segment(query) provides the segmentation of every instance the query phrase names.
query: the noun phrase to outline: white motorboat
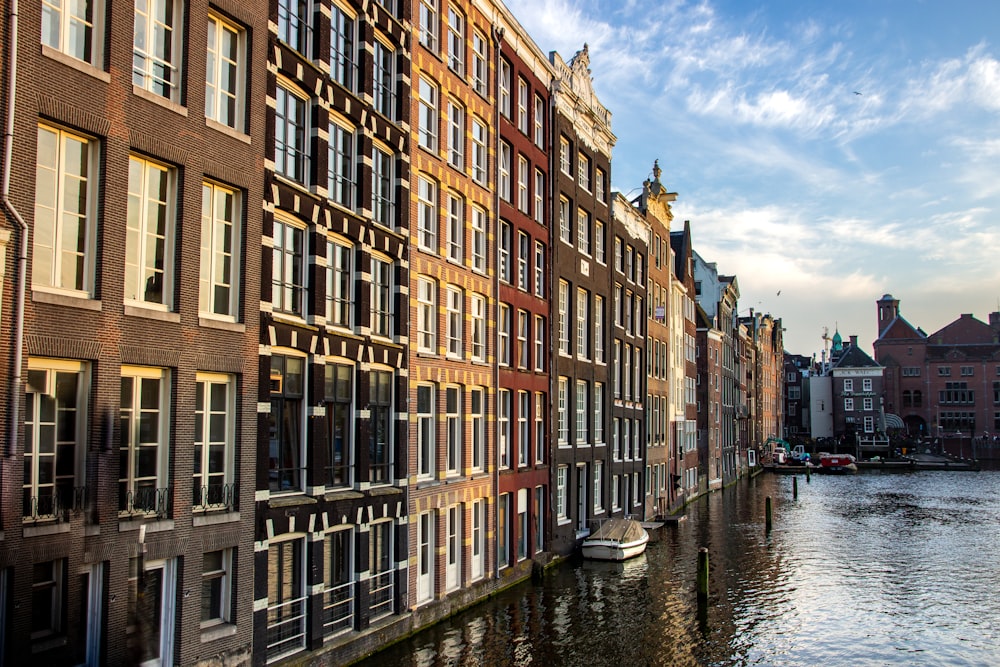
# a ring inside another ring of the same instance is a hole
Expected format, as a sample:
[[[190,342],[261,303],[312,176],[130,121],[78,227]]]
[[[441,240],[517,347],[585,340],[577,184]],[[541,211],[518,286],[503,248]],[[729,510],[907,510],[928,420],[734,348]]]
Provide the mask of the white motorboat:
[[[597,560],[624,561],[643,553],[649,540],[649,535],[639,521],[622,518],[612,518],[603,522],[598,529],[585,539],[582,544],[582,554],[584,558]]]

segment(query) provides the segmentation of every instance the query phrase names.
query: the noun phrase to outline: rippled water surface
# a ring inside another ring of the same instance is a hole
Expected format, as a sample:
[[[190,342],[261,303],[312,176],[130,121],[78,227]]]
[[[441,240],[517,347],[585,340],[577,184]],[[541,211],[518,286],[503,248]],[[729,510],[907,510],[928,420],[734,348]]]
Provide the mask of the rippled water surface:
[[[791,477],[764,475],[689,505],[685,522],[668,528],[643,556],[626,564],[568,563],[557,568],[540,583],[521,585],[373,657],[368,664],[410,666],[465,665],[893,665],[1000,665],[1000,471],[973,473],[935,472],[833,476],[798,477],[798,498],[793,498]],[[695,591],[696,552],[702,545],[710,549],[711,595],[707,613],[699,614]],[[773,497],[773,531],[765,534],[764,509],[766,496]]]

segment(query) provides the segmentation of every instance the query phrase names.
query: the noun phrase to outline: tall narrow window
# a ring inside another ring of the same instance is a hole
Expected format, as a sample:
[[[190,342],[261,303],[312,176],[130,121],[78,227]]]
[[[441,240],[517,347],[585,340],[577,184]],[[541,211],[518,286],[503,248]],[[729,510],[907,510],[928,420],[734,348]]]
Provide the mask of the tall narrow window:
[[[593,431],[594,437],[595,444],[603,444],[604,440],[603,420],[604,404],[603,383],[595,382],[593,386],[593,400],[592,409],[594,417]]]
[[[394,543],[393,536],[394,524],[390,519],[372,524],[370,532],[368,555],[369,571],[369,586],[368,611],[373,620],[380,619],[393,613],[396,596],[395,591],[396,562],[394,558]]]
[[[488,78],[487,39],[477,31],[473,33],[472,66],[473,86],[477,93],[484,96],[488,94]]]
[[[528,313],[524,310],[518,310],[517,328],[516,333],[517,339],[516,360],[518,369],[528,369]]]
[[[559,520],[564,520],[568,518],[568,498],[567,493],[568,471],[568,467],[564,465],[560,465],[557,469],[556,484],[556,496],[555,500],[556,508],[556,515]]]
[[[594,325],[594,342],[593,346],[594,352],[594,361],[600,363],[604,363],[605,359],[604,346],[604,338],[606,333],[604,330],[604,297],[600,295],[595,295],[593,315]]]
[[[447,231],[447,238],[448,258],[453,261],[462,263],[464,256],[465,210],[465,200],[458,194],[451,191],[448,195],[448,203],[447,214],[448,218]]]
[[[96,54],[100,48],[99,40],[95,42],[95,34],[99,34],[96,23],[99,17],[100,7],[104,4],[94,0],[83,0],[73,3],[68,3],[61,0],[42,0],[42,20],[41,39],[43,44],[77,59],[93,65],[97,64]]]
[[[125,283],[125,299],[147,305],[170,306],[172,273],[167,270],[172,260],[174,228],[174,211],[173,198],[174,170],[147,160],[133,156],[129,159],[128,208],[126,232]]]
[[[351,486],[352,481],[352,468],[354,464],[354,433],[352,424],[354,395],[353,384],[353,365],[328,362],[324,368],[324,394],[326,402],[326,427],[329,451],[326,484],[331,487]]]
[[[369,479],[372,484],[385,484],[391,481],[393,407],[393,373],[388,371],[371,371],[369,378],[369,409],[371,418],[369,441]]]
[[[499,307],[499,318],[497,326],[498,330],[498,363],[502,366],[510,366],[510,305],[501,303]]]
[[[560,354],[570,354],[570,335],[569,312],[569,285],[564,281],[560,280],[559,284],[558,299],[558,317],[559,337],[558,346]]]
[[[518,162],[517,186],[518,194],[518,207],[520,211],[526,214],[529,212],[529,175],[530,171],[527,159],[522,155],[518,155]]]
[[[545,415],[548,408],[546,398],[546,394],[542,392],[535,392],[535,412],[534,416],[535,430],[535,459],[536,463],[544,463],[546,459],[547,444]]]
[[[432,478],[436,470],[436,456],[435,437],[436,433],[434,401],[436,392],[434,385],[417,385],[416,425],[417,441],[417,475],[421,478]]]
[[[448,162],[457,169],[464,170],[465,134],[465,111],[463,105],[449,98],[447,106],[448,118]]]
[[[391,228],[395,228],[395,192],[393,183],[394,175],[394,159],[392,154],[374,146],[372,157],[372,218],[381,225]]]
[[[420,0],[419,11],[419,40],[422,45],[432,52],[436,52],[438,48],[438,0]]]
[[[311,31],[310,20],[310,0],[278,0],[278,39],[282,41],[303,55],[308,55]]]
[[[500,273],[499,277],[503,282],[512,283],[511,254],[511,226],[509,222],[505,220],[500,220],[500,232],[498,242]]]
[[[393,307],[391,299],[392,289],[392,280],[391,276],[392,264],[386,260],[373,256],[371,260],[370,278],[371,282],[370,292],[371,312],[371,329],[373,334],[390,338],[393,334]]]
[[[209,510],[231,510],[235,508],[236,490],[234,483],[235,457],[235,378],[229,375],[198,373],[196,378],[193,494],[193,505],[196,509]]]
[[[572,245],[572,235],[570,215],[570,202],[565,198],[560,196],[559,207],[559,230],[560,240],[568,244]]]
[[[544,373],[545,367],[546,334],[545,317],[540,315],[534,315],[534,370]]]
[[[591,190],[590,163],[589,158],[581,152],[578,156],[577,173],[579,186],[590,193]]]
[[[569,139],[564,136],[560,136],[560,150],[559,154],[560,164],[560,168],[563,173],[571,176],[571,149]]]
[[[589,293],[583,289],[578,289],[577,296],[577,329],[576,333],[577,341],[577,356],[584,359],[588,359],[590,350],[589,341],[590,317],[589,306]]]
[[[446,441],[446,470],[448,474],[456,475],[461,473],[463,444],[462,431],[462,390],[458,387],[447,387],[445,393]]]
[[[297,538],[278,542],[271,542],[267,550],[267,569],[268,575],[266,654],[270,661],[305,649],[307,612],[306,607],[307,597],[305,579],[304,539]]]
[[[540,224],[545,225],[545,208],[544,204],[546,193],[545,174],[540,170],[536,168],[534,183],[534,220]]]
[[[484,391],[480,388],[471,388],[470,393],[470,411],[469,415],[470,423],[471,449],[472,460],[471,465],[473,470],[480,471],[486,469],[486,444],[485,421],[485,410]]]
[[[512,150],[511,145],[506,142],[501,142],[500,146],[499,163],[498,190],[499,195],[504,201],[511,202],[511,170]]]
[[[396,55],[391,47],[387,46],[376,38],[373,42],[373,102],[375,110],[391,120],[396,119],[395,68]]]
[[[487,243],[486,222],[486,211],[478,206],[472,206],[472,266],[473,270],[481,273],[485,273],[487,268],[486,247]]]
[[[66,583],[66,559],[59,559],[32,564],[30,637],[33,643],[52,639],[66,633],[66,607],[65,603]]]
[[[534,102],[534,141],[536,146],[543,149],[545,148],[545,133],[544,131],[546,110],[545,105],[545,100],[539,96],[536,96]]]
[[[199,282],[199,311],[204,314],[236,319],[239,300],[239,288],[238,281],[240,252],[240,199],[237,192],[210,182],[203,182],[202,197],[201,256]]]
[[[591,244],[590,213],[581,208],[578,211],[577,225],[578,239],[578,248],[580,252],[586,255],[591,255]]]
[[[464,357],[463,332],[463,305],[464,299],[462,290],[452,286],[447,287],[446,322],[447,356],[454,358],[460,358]]]
[[[269,488],[272,493],[297,492],[303,489],[305,465],[303,458],[304,442],[304,419],[305,360],[300,357],[272,355],[270,367],[270,410],[268,414],[269,452]]]
[[[474,361],[484,362],[486,358],[486,332],[485,299],[480,295],[473,294],[470,299],[471,349],[471,356]]]
[[[353,529],[348,527],[335,530],[324,536],[325,563],[323,569],[323,633],[328,636],[352,630],[355,613],[356,601],[353,565],[354,539]]]
[[[421,175],[418,179],[418,188],[417,192],[418,204],[418,244],[421,249],[437,254],[438,249],[437,243],[438,223],[438,192],[437,183]]]
[[[558,382],[557,408],[558,426],[558,441],[560,445],[564,445],[569,442],[568,385],[568,378],[564,377],[559,377]]]
[[[40,125],[38,130],[33,241],[32,281],[34,286],[44,286],[89,293],[92,289],[94,253],[93,244],[96,216],[94,191],[97,181],[94,162],[96,143],[82,137],[57,129]]]
[[[331,78],[348,90],[354,91],[355,69],[355,19],[335,3],[331,5],[330,32],[330,64]]]
[[[299,316],[303,316],[304,270],[304,230],[286,222],[276,219],[273,224],[272,277],[272,305],[275,312],[286,313]]]
[[[232,569],[232,548],[208,552],[203,555],[201,589],[201,627],[205,628],[222,623],[230,623],[231,609]]]
[[[417,280],[417,351],[433,354],[437,352],[436,340],[437,320],[437,290],[436,283],[431,279],[420,276]]]
[[[510,467],[512,460],[511,443],[511,426],[510,422],[511,402],[511,390],[501,389],[498,392],[497,423],[497,446],[499,451],[500,461],[500,467],[505,468]]]
[[[173,101],[179,101],[180,68],[182,52],[180,36],[182,3],[171,0],[136,0],[135,7],[132,79],[135,86]]]
[[[465,51],[465,18],[463,14],[453,7],[449,7],[448,16],[448,66],[460,76],[464,75]]]
[[[518,108],[517,122],[519,130],[527,136],[529,133],[529,113],[528,109],[530,94],[529,88],[527,83],[524,79],[518,78],[518,98],[517,102]]]
[[[244,122],[245,38],[245,30],[218,16],[211,13],[208,15],[206,73],[206,118],[237,130],[243,130]]]
[[[502,115],[509,119],[511,118],[511,66],[508,61],[501,59],[499,66],[499,109]]]
[[[527,234],[520,232],[518,234],[518,264],[517,285],[520,290],[528,291],[529,275],[530,247],[530,240]]]
[[[576,442],[580,444],[587,444],[589,441],[589,416],[587,403],[589,398],[589,387],[586,381],[578,380],[575,389],[575,416]]]
[[[25,403],[23,498],[23,517],[25,521],[51,520],[60,518],[65,510],[72,509],[75,502],[75,488],[83,487],[83,472],[79,464],[85,449],[87,407],[86,402],[88,391],[84,365],[79,362],[47,360],[31,358],[28,363]]]
[[[535,296],[545,297],[545,245],[540,241],[535,241],[535,257],[534,268],[535,272],[534,287]]]
[[[326,292],[326,320],[329,325],[347,328],[352,327],[353,295],[353,248],[345,243],[338,240],[327,240]]]
[[[525,467],[529,465],[529,458],[532,452],[532,448],[530,438],[529,421],[530,411],[530,396],[529,392],[523,391],[518,391],[518,412],[517,416],[518,424],[518,466]]]
[[[121,430],[120,434],[119,511],[122,515],[141,514],[169,515],[171,508],[172,490],[168,488],[167,477],[168,452],[167,437],[169,430],[169,404],[170,390],[167,372],[162,369],[123,366],[121,370],[120,412]]]
[[[420,146],[433,152],[437,152],[438,120],[438,87],[421,76],[419,83],[419,91],[418,142]]]
[[[472,176],[475,181],[482,185],[487,185],[488,161],[487,136],[487,131],[485,123],[478,118],[473,118],[471,129],[471,144]]]
[[[291,180],[304,185],[307,181],[308,163],[307,138],[308,134],[307,121],[308,101],[278,84],[276,91],[275,130],[275,143],[274,156],[276,173]]]
[[[329,123],[327,189],[330,200],[348,209],[353,209],[354,201],[355,180],[354,173],[354,154],[355,136],[353,131],[335,123]]]
[[[599,221],[595,221],[594,238],[594,256],[596,261],[601,264],[606,264],[605,241],[605,226],[603,222]]]

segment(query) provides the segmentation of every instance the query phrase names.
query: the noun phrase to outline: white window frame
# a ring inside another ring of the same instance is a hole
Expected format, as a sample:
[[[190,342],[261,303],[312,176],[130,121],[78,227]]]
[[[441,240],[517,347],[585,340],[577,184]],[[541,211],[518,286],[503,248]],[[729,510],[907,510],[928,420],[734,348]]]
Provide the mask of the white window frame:
[[[497,359],[500,366],[510,366],[510,356],[511,352],[510,345],[511,309],[509,305],[505,303],[500,303],[498,309],[498,321],[497,325],[498,347]]]
[[[353,297],[354,277],[353,271],[354,259],[354,248],[348,243],[338,238],[327,238],[326,268],[326,308],[325,317],[327,325],[349,329],[353,328],[353,319],[354,301]]]
[[[393,284],[394,262],[389,258],[372,254],[371,259],[371,269],[369,274],[371,314],[370,328],[373,335],[389,338],[393,338],[394,326]]]
[[[132,379],[131,408],[121,407],[122,427],[119,446],[121,460],[127,461],[127,470],[119,470],[119,516],[166,514],[169,470],[171,373],[167,369],[159,368],[122,365],[120,373],[123,380],[127,377]],[[136,472],[139,448],[155,447],[156,472],[151,476],[138,476]],[[158,384],[158,394],[155,408],[144,407],[144,380],[156,380]],[[142,432],[142,413],[155,413],[157,421],[156,442],[150,443],[148,430]],[[136,498],[141,489],[150,488],[145,482],[153,481],[154,506],[142,502],[141,496],[137,507]]]
[[[274,156],[276,174],[304,186],[308,186],[309,182],[310,161],[309,154],[310,130],[309,120],[311,100],[301,93],[279,83],[276,89]]]
[[[534,317],[534,370],[538,372],[544,372],[545,349],[546,345],[545,330],[545,317],[537,314]]]
[[[175,1],[167,5],[168,0],[146,0],[142,12],[139,6],[135,7],[132,75],[133,87],[179,103],[184,40],[182,33],[184,3]],[[164,6],[169,6],[172,11],[167,17]],[[160,43],[160,38],[169,41],[169,45]]]
[[[518,208],[522,213],[529,214],[529,187],[528,180],[530,171],[527,158],[519,153],[518,160],[517,189],[518,191]]]
[[[472,177],[474,181],[483,186],[487,185],[488,181],[488,150],[487,146],[488,138],[488,133],[487,126],[480,118],[473,116],[471,126],[471,147]]]
[[[510,468],[512,461],[512,454],[511,447],[512,443],[510,418],[511,414],[511,391],[507,389],[498,389],[497,394],[497,452],[499,459],[499,467],[503,469]]]
[[[417,241],[420,249],[434,254],[438,253],[437,237],[439,224],[438,213],[438,183],[421,173],[418,177],[417,197],[418,213],[418,227]]]
[[[449,285],[446,289],[446,355],[450,358],[460,359],[464,357],[463,321],[464,317],[464,294],[460,287]]]
[[[568,356],[570,353],[570,335],[569,312],[569,295],[570,287],[568,282],[560,280],[558,290],[558,300],[557,304],[558,312],[558,348],[560,354]]]
[[[517,313],[518,314],[516,336],[517,344],[516,348],[517,364],[518,369],[525,370],[528,368],[528,311],[519,309]]]
[[[192,504],[196,511],[222,510],[235,511],[234,499],[238,490],[234,487],[235,476],[236,436],[236,376],[228,374],[197,372],[196,377],[196,399],[194,417],[201,424],[195,430],[196,437],[193,443],[194,471],[202,471],[194,476],[194,480],[201,478],[202,484],[194,483]],[[213,398],[213,392],[219,387],[225,393],[222,408]],[[220,416],[224,421],[224,429],[219,434],[215,422]],[[217,462],[221,458],[222,470],[213,469],[213,462]],[[223,451],[223,457],[211,456],[221,447]],[[206,439],[200,443],[197,438],[199,433]],[[214,439],[222,435],[221,441]]]
[[[537,94],[534,99],[534,142],[537,147],[545,149],[545,134],[544,130],[545,124],[545,100]]]
[[[297,221],[275,217],[273,222],[272,245],[273,268],[272,275],[272,311],[303,317],[305,313],[306,228]],[[299,248],[295,248],[296,236]],[[292,248],[287,247],[291,240]]]
[[[126,302],[160,310],[171,310],[173,291],[173,257],[175,233],[176,168],[132,154],[129,159],[128,200],[128,222],[126,226],[125,283],[124,298]],[[154,177],[161,179],[165,185],[158,193],[151,182]],[[149,255],[147,251],[159,244],[162,256]],[[151,285],[154,290],[159,282],[159,297],[149,291]],[[149,215],[155,211],[155,215],[162,216],[162,221]],[[132,227],[134,221],[139,227]]]
[[[202,213],[199,288],[199,314],[211,318],[217,318],[233,321],[237,321],[240,298],[240,272],[242,217],[242,192],[210,181],[202,181]]]
[[[545,210],[544,201],[546,193],[545,178],[544,172],[537,168],[535,170],[534,197],[534,220],[543,226],[545,223]]]
[[[517,122],[518,128],[525,136],[530,134],[528,105],[530,94],[528,83],[523,78],[518,77],[518,113]]]
[[[458,102],[450,98],[447,103],[448,139],[448,159],[450,165],[460,170],[464,170],[465,140],[465,108]]]
[[[340,123],[331,121],[328,126],[327,195],[329,200],[349,210],[354,210],[355,192],[355,160],[356,137],[354,129],[345,126]]]
[[[429,480],[435,478],[437,471],[436,429],[437,417],[436,408],[437,396],[436,385],[428,383],[423,383],[416,386],[415,410],[416,420],[417,479]]]
[[[452,385],[445,388],[445,417],[446,451],[446,473],[451,476],[461,475],[463,463],[462,458],[464,449],[462,416],[463,410],[463,392],[461,386]]]
[[[511,119],[511,88],[512,84],[511,77],[511,64],[506,60],[501,58],[499,64],[499,83],[498,104],[500,113],[506,118]]]
[[[465,201],[463,197],[455,192],[449,191],[447,198],[448,202],[447,213],[447,245],[448,259],[461,264],[464,259],[465,208]]]
[[[485,96],[488,94],[488,62],[487,58],[488,40],[478,31],[473,31],[472,52],[472,73],[473,87],[478,94]]]
[[[482,295],[474,294],[470,298],[470,322],[471,358],[473,361],[482,363],[486,361],[486,328],[485,299]]]
[[[464,76],[465,66],[465,16],[453,6],[449,4],[448,15],[448,67],[460,76]]]
[[[486,415],[485,390],[480,387],[470,387],[469,392],[470,410],[469,414],[471,446],[471,457],[470,466],[473,471],[479,472],[485,470],[488,464],[486,457],[486,434],[485,429]]]
[[[519,467],[527,467],[529,463],[530,454],[532,450],[530,436],[529,424],[530,404],[530,393],[526,391],[518,391],[518,412],[517,416],[518,426],[518,451],[517,462]]]
[[[357,69],[355,63],[358,62],[356,52],[358,35],[356,15],[346,9],[334,1],[331,5],[329,55],[330,76],[333,81],[339,84],[349,91],[354,93]]]
[[[98,68],[103,61],[103,42],[104,2],[97,0],[84,0],[71,7],[66,3],[59,0],[42,0],[41,26],[41,41],[44,49],[49,48]],[[82,13],[75,13],[71,10],[82,10]]]
[[[417,279],[417,352],[432,354],[437,354],[437,284],[433,279],[419,275]]]
[[[472,270],[480,273],[486,273],[488,264],[486,248],[487,244],[487,212],[481,207],[473,204],[471,212],[472,245],[471,249],[472,255]]]
[[[245,132],[246,31],[240,26],[210,11],[207,18],[206,98],[205,113],[207,119],[240,132]],[[228,79],[229,87],[224,87],[223,82]],[[230,49],[225,48],[228,42]]]
[[[423,148],[436,153],[438,148],[439,96],[439,89],[437,85],[424,77],[420,77],[418,87],[418,100],[419,104],[418,119],[418,145]],[[421,0],[422,4],[428,0]]]
[[[419,42],[430,51],[435,52],[438,50],[438,36],[439,32],[438,17],[438,0],[420,0],[418,19],[419,19]]]

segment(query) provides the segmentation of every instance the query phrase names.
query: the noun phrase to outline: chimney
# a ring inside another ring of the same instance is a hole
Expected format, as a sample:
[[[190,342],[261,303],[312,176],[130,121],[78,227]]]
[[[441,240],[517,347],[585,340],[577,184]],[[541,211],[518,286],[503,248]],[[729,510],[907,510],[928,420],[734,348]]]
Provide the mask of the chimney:
[[[996,330],[1000,330],[1000,312],[993,312],[989,314],[989,323],[992,328]]]
[[[850,338],[850,345],[853,349],[858,347],[858,336],[856,335],[850,335],[849,340]]]

